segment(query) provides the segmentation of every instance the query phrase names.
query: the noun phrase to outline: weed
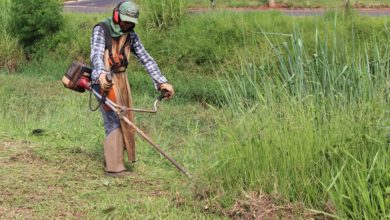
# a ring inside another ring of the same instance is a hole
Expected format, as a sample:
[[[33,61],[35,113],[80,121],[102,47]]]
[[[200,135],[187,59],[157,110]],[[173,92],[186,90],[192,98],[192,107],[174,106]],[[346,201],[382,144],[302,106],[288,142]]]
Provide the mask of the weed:
[[[18,67],[25,62],[23,50],[19,44],[18,40],[19,39],[9,33],[10,25],[11,21],[10,16],[10,6],[11,4],[9,0],[0,1],[0,48],[2,48],[0,51],[0,68],[5,68],[9,72],[15,72]]]

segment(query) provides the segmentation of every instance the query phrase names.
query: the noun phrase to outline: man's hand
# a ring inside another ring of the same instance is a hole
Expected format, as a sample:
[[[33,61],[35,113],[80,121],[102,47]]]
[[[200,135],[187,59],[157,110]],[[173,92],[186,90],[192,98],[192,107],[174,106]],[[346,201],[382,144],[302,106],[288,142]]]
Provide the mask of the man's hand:
[[[113,84],[112,81],[109,81],[107,75],[108,74],[104,72],[100,74],[98,81],[100,85],[100,88],[104,91],[109,91],[111,88]]]
[[[165,98],[167,99],[171,99],[173,97],[174,93],[174,89],[172,85],[168,83],[162,83],[159,87],[159,89],[160,91],[164,90],[168,91],[165,94]]]

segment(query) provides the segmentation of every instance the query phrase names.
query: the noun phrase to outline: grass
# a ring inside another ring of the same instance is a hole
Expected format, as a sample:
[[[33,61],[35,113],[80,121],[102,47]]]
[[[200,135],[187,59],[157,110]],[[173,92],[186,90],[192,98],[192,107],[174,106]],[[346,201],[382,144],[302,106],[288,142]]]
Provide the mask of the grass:
[[[276,0],[275,2],[286,6],[291,8],[298,7],[314,8],[321,7],[342,7],[345,5],[345,1],[341,0]],[[267,0],[230,0],[220,1],[216,0],[216,7],[256,7],[265,5],[269,4]],[[390,0],[351,0],[350,3],[352,6],[363,7],[378,7],[383,6],[388,7],[390,4]],[[197,0],[189,2],[191,7],[200,7],[198,6],[206,7],[210,7],[210,1],[206,0]]]
[[[10,2],[9,0],[5,0],[0,2],[0,6],[3,10],[0,10],[0,36],[2,36],[0,39],[0,46],[2,49],[0,52],[0,68],[6,68],[10,72],[15,71],[21,64],[25,62],[25,60],[22,48],[19,44],[17,39],[13,36],[8,33],[8,26],[11,21],[9,17],[9,12]]]
[[[220,217],[202,213],[184,193],[191,190],[192,183],[159,155],[147,144],[138,139],[138,162],[134,165],[127,164],[134,174],[124,178],[112,178],[105,176],[103,172],[101,143],[104,136],[99,111],[91,114],[87,107],[87,95],[75,93],[64,89],[58,80],[37,79],[26,75],[3,75],[0,75],[0,81],[3,85],[0,92],[8,95],[2,96],[0,132],[1,195],[0,212],[2,218],[26,217],[33,218],[104,218],[108,217],[125,218],[130,214],[132,218],[164,218],[175,219],[183,217],[201,219]],[[199,126],[204,123],[209,124],[206,120],[208,112],[198,111],[198,107],[189,104],[179,105],[168,103],[161,103],[158,115],[139,115],[137,124],[143,129],[170,154],[191,171],[195,172],[197,161],[193,158],[200,149],[191,146],[209,139],[208,131]],[[135,93],[136,105],[148,107],[152,104],[153,97]],[[45,131],[40,135],[32,135],[37,128]],[[179,122],[170,120],[174,116]],[[199,163],[207,158],[199,158]],[[192,113],[192,117],[188,117],[187,113]],[[166,133],[167,129],[173,133]]]
[[[219,155],[219,160],[210,172],[210,181],[221,176],[225,177],[216,183],[215,188],[231,193],[222,198],[222,202],[228,204],[242,191],[263,190],[270,194],[281,195],[287,201],[303,201],[314,209],[323,210],[329,200],[335,208],[329,210],[330,214],[347,219],[378,219],[389,216],[389,205],[386,190],[389,184],[388,165],[388,137],[389,129],[388,113],[389,51],[388,44],[374,39],[358,43],[354,37],[351,42],[345,41],[344,35],[336,34],[332,40],[333,46],[329,51],[328,44],[329,40],[318,34],[319,30],[315,28],[315,55],[307,51],[304,39],[297,30],[290,36],[291,40],[277,46],[270,40],[276,62],[259,67],[248,64],[253,60],[244,60],[241,72],[225,70],[228,77],[222,83],[229,109],[234,109],[232,114],[226,117],[226,126],[220,134],[219,141],[225,141]],[[259,26],[265,38],[269,39]],[[337,18],[333,28],[337,28]]]
[[[166,181],[172,178],[181,178],[157,167],[151,172],[151,166],[141,162],[134,169],[134,175],[123,178],[112,178],[102,175],[101,164],[97,158],[97,152],[92,152],[85,150],[53,150],[53,144],[47,144],[47,147],[22,144],[13,141],[9,146],[14,152],[10,153],[8,149],[2,151],[1,160],[2,168],[1,172],[2,177],[6,177],[8,173],[12,173],[13,178],[2,179],[2,192],[0,216],[4,218],[26,217],[35,219],[46,218],[126,218],[143,218],[150,219],[159,218],[176,219],[182,216],[186,218],[206,219],[207,216],[195,208],[191,208],[179,194],[172,193],[172,191],[179,190],[179,186],[172,186],[172,181]],[[34,151],[45,150],[45,155],[49,156],[51,160],[43,159],[41,154]],[[4,156],[4,152],[10,154],[8,158]]]
[[[305,7],[309,8],[324,7],[342,7],[345,5],[345,1],[335,0],[330,1],[324,0],[288,0],[282,2],[287,5],[289,7]],[[390,5],[390,1],[386,0],[350,0],[350,4],[351,6],[360,7],[379,7],[383,6],[387,7]]]
[[[291,18],[275,12],[239,14],[228,12],[182,16],[180,21],[164,28],[145,26],[149,21],[144,21],[136,28],[145,46],[177,89],[177,97],[172,101],[160,103],[158,115],[137,114],[136,124],[196,177],[193,181],[188,180],[144,142],[138,138],[138,163],[126,165],[134,174],[123,178],[110,178],[104,175],[102,168],[102,142],[104,135],[100,113],[88,111],[88,94],[80,94],[64,89],[59,81],[71,60],[80,59],[88,62],[89,28],[102,19],[104,15],[66,15],[64,28],[57,34],[41,42],[31,62],[20,67],[15,74],[0,72],[0,191],[0,218],[116,218],[221,219],[235,216],[239,211],[275,207],[290,211],[289,206],[302,206],[291,218],[305,218],[306,212],[319,213],[346,219],[375,219],[386,218],[390,215],[388,131],[389,31],[388,18],[370,18],[331,12],[322,17],[304,18]],[[136,107],[149,107],[157,95],[142,67],[132,60],[128,70]],[[259,194],[269,199],[270,206],[252,207],[252,198],[255,204],[264,204]]]
[[[337,7],[344,6],[345,2],[342,0],[277,0],[274,2],[285,5],[288,7],[306,7],[310,8],[323,7]],[[268,0],[216,0],[216,7],[255,7],[265,5],[267,4]],[[383,6],[388,7],[390,4],[390,0],[350,0],[350,4],[361,7],[374,7]],[[209,7],[212,3],[208,0],[194,0],[188,1],[189,7]],[[71,0],[62,0],[65,2]],[[140,0],[139,2],[144,3]]]
[[[182,18],[183,18],[186,11],[186,4],[187,4],[185,0],[163,0],[158,2],[146,1],[141,1],[142,8],[141,10],[146,12],[145,19],[149,22],[145,25],[148,27],[156,28],[160,30],[165,29],[179,23]]]

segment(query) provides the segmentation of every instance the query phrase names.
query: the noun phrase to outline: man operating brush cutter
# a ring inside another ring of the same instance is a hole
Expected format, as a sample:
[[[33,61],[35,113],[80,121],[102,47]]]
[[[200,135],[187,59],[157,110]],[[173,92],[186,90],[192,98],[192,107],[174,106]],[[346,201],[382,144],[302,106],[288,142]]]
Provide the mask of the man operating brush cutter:
[[[131,52],[139,60],[149,74],[156,89],[161,91],[164,90],[164,98],[168,99],[172,98],[174,94],[174,90],[165,77],[161,73],[155,61],[146,51],[134,29],[138,22],[139,10],[137,5],[131,1],[124,1],[115,7],[112,15],[94,27],[91,39],[91,52],[90,57],[93,67],[91,77],[92,83],[98,85],[99,93],[105,96],[115,104],[128,108],[132,108],[132,101],[130,88],[126,71]],[[124,120],[121,120],[111,106],[104,104],[101,108],[106,136],[104,142],[105,172],[113,174],[118,174],[126,170],[123,160],[124,148],[127,151],[128,161],[136,162],[136,149],[134,136],[136,129]],[[132,111],[123,111],[119,117],[128,119],[130,123],[134,123],[134,116]]]
[[[127,151],[128,161],[135,162],[135,143],[134,134],[136,132],[182,172],[189,177],[192,177],[185,169],[178,165],[176,161],[170,157],[140,129],[135,126],[133,112],[142,112],[157,113],[157,103],[163,99],[168,99],[172,97],[174,93],[173,87],[168,83],[166,79],[161,73],[157,65],[150,55],[147,53],[134,30],[135,25],[138,21],[138,7],[132,1],[127,1],[118,5],[113,12],[113,16],[108,18],[94,27],[91,42],[91,60],[93,65],[92,69],[79,62],[74,62],[66,72],[62,79],[64,86],[75,91],[82,92],[89,90],[97,97],[100,102],[100,109],[102,113],[106,135],[103,145],[105,162],[105,172],[111,175],[122,175],[126,169],[124,165],[124,151]],[[130,55],[131,51],[144,66],[151,77],[154,84],[155,88],[161,92],[160,97],[155,101],[153,110],[145,110],[132,108],[132,103],[129,83],[126,73],[125,73]]]
[[[128,108],[124,106],[120,106],[111,101],[111,100],[103,95],[103,96],[98,93],[94,88],[90,91],[93,92],[98,98],[100,100],[105,104],[113,111],[115,112],[119,119],[130,126],[150,144],[163,156],[167,159],[179,170],[190,178],[191,178],[191,176],[188,171],[187,171],[177,163],[174,159],[169,156],[155,143],[140,129],[136,126],[125,116],[124,116],[127,111],[129,111],[155,113],[157,112],[157,103],[163,99],[168,91],[167,90],[163,90],[161,91],[161,95],[158,97],[154,103],[154,107],[153,110],[145,110],[132,108]],[[82,84],[87,85],[83,79],[84,78],[82,78],[79,85]],[[122,153],[122,164],[123,162],[123,151]],[[84,87],[89,90],[92,88]],[[105,164],[108,164],[107,160]],[[121,161],[117,161],[115,162],[119,162]]]
[[[144,139],[151,145],[163,156],[167,159],[183,173],[191,178],[191,175],[174,160],[170,157],[140,129],[126,116],[128,112],[136,112],[157,113],[157,104],[164,99],[169,91],[165,89],[161,89],[161,95],[156,99],[152,110],[148,110],[132,108],[123,105],[119,105],[114,102],[108,97],[107,98],[108,93],[101,90],[99,84],[91,84],[91,75],[92,69],[79,62],[73,62],[63,78],[62,81],[65,87],[80,92],[85,92],[85,90],[91,91],[96,96],[100,103],[98,107],[103,104],[115,114],[115,117],[127,124],[133,129]],[[105,151],[105,166],[107,171],[108,164],[110,164],[114,167],[118,165],[123,166],[124,136],[118,136],[114,144],[121,146],[121,151],[109,158]],[[106,80],[110,83],[113,83],[112,74],[107,74]],[[106,171],[111,175],[118,175],[124,173],[123,171],[119,172],[112,172]],[[115,96],[110,98],[116,98]],[[91,105],[90,107],[92,111]]]

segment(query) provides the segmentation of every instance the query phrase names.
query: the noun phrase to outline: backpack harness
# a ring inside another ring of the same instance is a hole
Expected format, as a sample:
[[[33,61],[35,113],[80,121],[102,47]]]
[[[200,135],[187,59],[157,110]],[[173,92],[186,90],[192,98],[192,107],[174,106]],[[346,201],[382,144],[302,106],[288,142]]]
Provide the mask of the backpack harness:
[[[109,59],[110,65],[114,70],[120,68],[118,67],[123,67],[127,68],[128,64],[127,56],[126,55],[124,51],[124,50],[126,43],[124,44],[120,50],[118,55],[116,56],[113,55],[112,50],[112,42],[111,31],[109,27],[106,23],[102,22],[100,22],[94,27],[98,26],[102,27],[104,31],[105,45],[105,49],[107,49],[109,54]]]

